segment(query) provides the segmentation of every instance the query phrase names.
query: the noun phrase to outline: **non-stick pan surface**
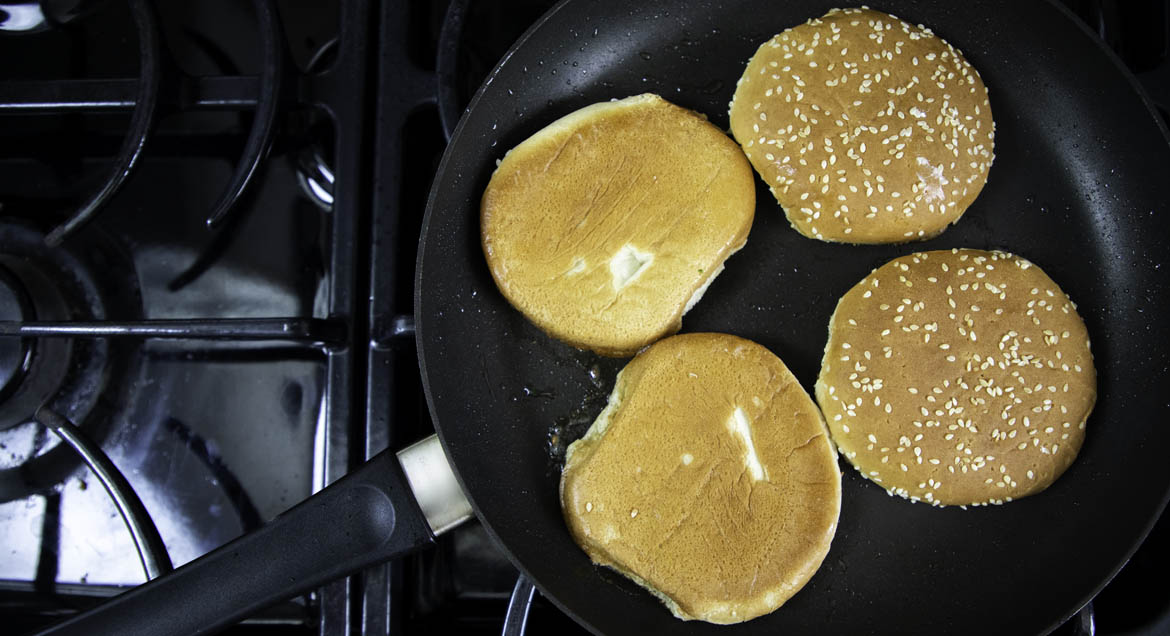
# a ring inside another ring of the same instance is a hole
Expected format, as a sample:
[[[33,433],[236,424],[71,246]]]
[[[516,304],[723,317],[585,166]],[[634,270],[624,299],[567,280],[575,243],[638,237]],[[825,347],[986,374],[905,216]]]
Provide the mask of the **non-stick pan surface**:
[[[839,529],[827,559],[805,589],[772,615],[729,628],[676,621],[655,598],[610,571],[593,566],[566,532],[556,494],[560,468],[550,456],[550,430],[573,419],[590,421],[624,361],[599,358],[548,339],[507,304],[489,275],[480,247],[478,205],[497,158],[549,122],[586,104],[651,91],[704,114],[723,129],[736,80],[758,45],[778,31],[821,14],[833,5],[817,1],[638,2],[566,1],[537,23],[501,62],[471,104],[444,158],[432,192],[419,251],[416,307],[419,347],[430,406],[449,456],[482,522],[545,594],[578,620],[597,632],[910,634],[1033,633],[1048,631],[1090,599],[1132,553],[1164,505],[1170,483],[1166,332],[1170,167],[1166,133],[1118,62],[1062,10],[1041,2],[892,2],[876,7],[930,27],[964,52],[988,85],[996,125],[996,156],[988,185],[959,223],[932,241],[896,246],[845,246],[808,240],[790,229],[780,209],[762,185],[750,239],[683,323],[683,331],[723,331],[756,340],[782,357],[808,390],[813,387],[835,302],[853,284],[887,259],[919,250],[962,247],[1006,249],[1036,261],[1077,302],[1091,334],[1101,391],[1080,456],[1066,474],[1045,493],[999,507],[937,509],[890,496],[842,462],[844,489]]]

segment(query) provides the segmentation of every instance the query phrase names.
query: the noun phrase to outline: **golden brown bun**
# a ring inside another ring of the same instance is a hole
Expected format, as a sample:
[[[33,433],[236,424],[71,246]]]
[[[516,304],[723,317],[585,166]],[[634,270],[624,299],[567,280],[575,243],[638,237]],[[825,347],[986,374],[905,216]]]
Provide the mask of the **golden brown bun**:
[[[724,624],[744,621],[775,610],[804,585],[820,565],[834,535],[840,507],[841,487],[836,457],[818,409],[780,359],[759,344],[725,334],[684,334],[661,340],[638,355],[620,373],[608,405],[583,438],[570,445],[561,484],[562,507],[572,535],[595,563],[612,567],[657,595],[677,617]]]
[[[933,237],[959,218],[983,188],[993,157],[994,126],[985,85],[961,53],[924,27],[911,25],[890,15],[867,9],[835,9],[826,15],[781,33],[759,47],[740,80],[730,107],[731,131],[783,208],[790,223],[803,235],[821,240],[854,243],[894,243]]]
[[[1074,304],[1040,268],[1020,257],[1001,252],[960,249],[913,254],[895,259],[872,272],[842,297],[830,322],[828,342],[815,392],[839,451],[863,474],[894,494],[939,505],[999,504],[1044,490],[1069,467],[1082,445],[1086,420],[1096,400],[1096,378],[1087,332]]]
[[[755,194],[752,170],[738,145],[700,115],[647,94],[591,105],[559,119],[509,151],[493,174],[482,200],[482,244],[492,275],[505,297],[532,322],[557,339],[607,355],[628,356],[648,344],[679,329],[682,317],[722,269],[725,259],[744,245],[754,216]]]

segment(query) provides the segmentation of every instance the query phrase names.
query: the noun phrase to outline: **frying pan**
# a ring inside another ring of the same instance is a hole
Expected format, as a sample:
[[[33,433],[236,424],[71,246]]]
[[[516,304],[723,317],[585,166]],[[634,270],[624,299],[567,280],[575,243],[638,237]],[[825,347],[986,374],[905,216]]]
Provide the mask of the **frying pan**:
[[[510,307],[495,288],[479,247],[478,204],[497,157],[546,124],[588,103],[650,91],[705,114],[723,129],[735,82],[758,45],[775,33],[831,9],[831,2],[570,0],[555,7],[520,39],[480,89],[455,133],[435,180],[420,241],[416,287],[417,342],[427,397],[444,449],[476,514],[511,559],[558,606],[594,632],[610,634],[939,633],[1039,633],[1053,629],[1089,600],[1130,557],[1166,504],[1170,481],[1164,458],[1170,442],[1166,391],[1170,350],[1159,319],[1168,311],[1166,270],[1170,155],[1166,130],[1120,62],[1057,5],[1035,2],[940,3],[890,0],[877,7],[931,28],[963,51],[987,84],[997,128],[996,157],[987,187],[958,224],[931,241],[897,246],[844,246],[799,237],[762,185],[750,238],[684,321],[684,330],[728,332],[753,339],[779,354],[809,390],[818,370],[829,318],[839,296],[874,267],[911,251],[960,247],[1007,249],[1037,262],[1077,302],[1092,337],[1099,377],[1099,398],[1078,460],[1048,491],[1004,506],[937,509],[891,497],[844,464],[842,513],[831,552],[809,584],[775,613],[729,628],[675,620],[656,599],[616,574],[592,565],[566,532],[557,498],[557,450],[585,424],[594,416],[624,361],[600,358],[548,339]],[[432,535],[407,491],[396,457],[384,454],[256,532],[60,628],[61,633],[182,633],[225,624],[264,605],[360,567],[426,544]]]

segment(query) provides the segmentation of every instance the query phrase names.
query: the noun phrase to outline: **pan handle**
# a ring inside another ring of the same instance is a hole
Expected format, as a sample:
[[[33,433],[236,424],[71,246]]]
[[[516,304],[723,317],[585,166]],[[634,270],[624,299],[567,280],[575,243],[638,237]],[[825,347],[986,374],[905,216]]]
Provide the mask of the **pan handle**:
[[[53,626],[41,634],[63,635],[208,634],[234,623],[275,602],[290,598],[347,574],[427,546],[434,541],[433,529],[412,493],[402,464],[394,453],[386,450],[343,478],[254,531],[162,577],[125,592],[98,607]],[[451,473],[437,442],[427,439],[414,446],[427,446],[441,455],[430,462],[432,471]]]

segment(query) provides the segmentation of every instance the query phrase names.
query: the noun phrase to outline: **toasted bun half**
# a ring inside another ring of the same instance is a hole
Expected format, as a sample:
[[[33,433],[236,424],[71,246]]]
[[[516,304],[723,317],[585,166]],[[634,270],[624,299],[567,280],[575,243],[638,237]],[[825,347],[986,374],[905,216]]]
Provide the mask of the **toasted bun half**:
[[[561,483],[561,502],[570,533],[595,563],[612,567],[654,593],[677,617],[725,624],[745,621],[776,609],[805,585],[824,559],[834,535],[840,509],[841,487],[835,452],[816,406],[779,358],[758,344],[728,334],[682,334],[660,341],[639,354],[620,373],[608,405],[582,439],[570,445]]]
[[[1020,257],[1002,252],[959,249],[910,254],[877,268],[842,297],[830,321],[829,335],[815,394],[840,452],[864,475],[896,495],[940,505],[1000,504],[1044,490],[1070,466],[1082,445],[1087,418],[1097,400],[1096,377],[1087,331],[1072,301],[1040,268]]]
[[[508,152],[493,174],[481,201],[482,244],[491,273],[504,296],[533,323],[557,339],[607,355],[625,356],[679,329],[682,317],[722,269],[726,258],[744,245],[753,220],[755,204],[754,178],[749,164],[737,144],[700,115],[649,94],[587,106],[550,124]]]
[[[993,157],[994,127],[986,87],[962,54],[928,29],[870,9],[835,9],[822,17],[780,33],[759,48],[740,79],[730,107],[731,131],[782,207],[792,226],[806,236],[827,241],[855,243],[895,243],[934,237],[958,219],[983,189]]]

